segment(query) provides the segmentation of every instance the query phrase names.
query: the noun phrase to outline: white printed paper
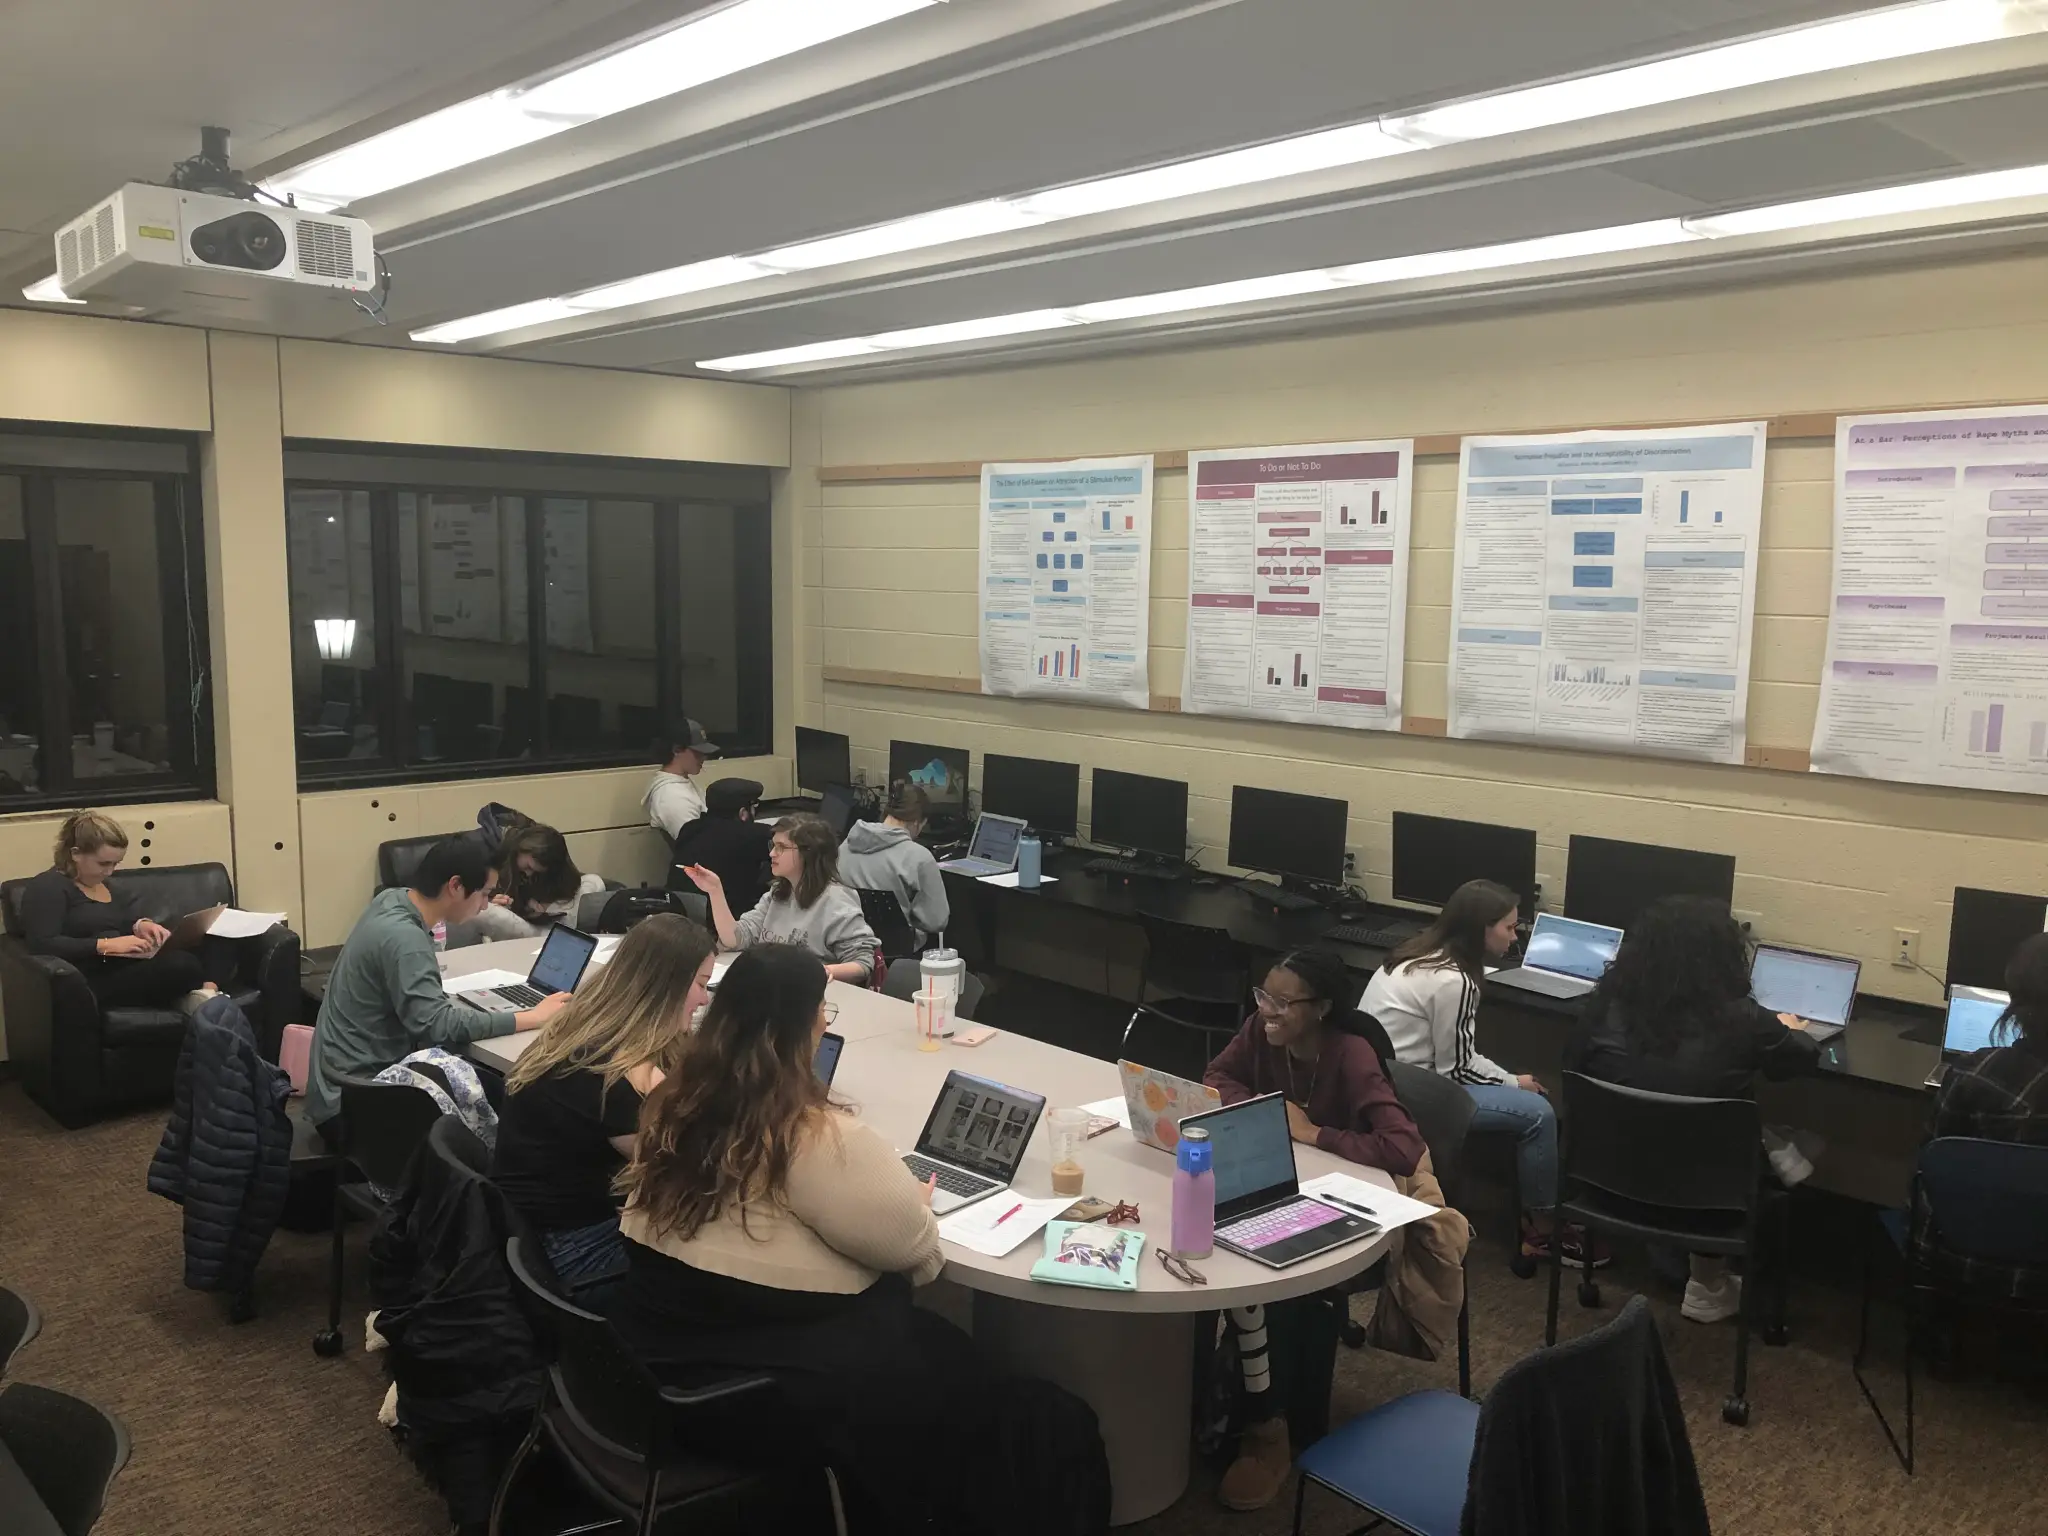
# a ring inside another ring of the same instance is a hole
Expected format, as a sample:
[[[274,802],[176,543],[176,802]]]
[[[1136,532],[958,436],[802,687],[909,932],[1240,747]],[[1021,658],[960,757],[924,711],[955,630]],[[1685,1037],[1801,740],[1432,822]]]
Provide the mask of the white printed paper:
[[[1300,1193],[1321,1199],[1352,1214],[1368,1213],[1385,1231],[1433,1217],[1438,1209],[1392,1190],[1340,1172],[1330,1172],[1299,1184]]]
[[[1453,598],[1448,734],[1454,737],[1518,740],[1735,763],[1743,762],[1763,484],[1764,422],[1465,439],[1461,461]]]
[[[992,875],[978,877],[980,882],[1001,888],[1012,889],[1020,889],[1020,875],[1016,870]],[[1038,883],[1043,886],[1058,883],[1057,877],[1041,875]]]
[[[501,987],[526,984],[528,978],[525,974],[515,973],[502,969],[489,969],[451,977],[444,977],[444,988],[451,996],[491,990]]]
[[[1008,1191],[1001,1191],[941,1218],[937,1226],[941,1238],[991,1257],[1003,1257],[1043,1229],[1048,1222],[1074,1204],[1074,1196],[1026,1199]]]
[[[1810,765],[1818,772],[1997,790],[2048,793],[2048,405],[1840,418],[1837,429],[1834,557],[1827,655]]]
[[[1190,453],[1187,635],[1181,697],[1183,711],[1371,729],[1400,729],[1413,454],[1413,440],[1281,446]]]
[[[980,555],[980,662],[984,694],[1051,697],[1148,708],[1149,576],[1153,511],[1153,459],[1145,456],[1050,463],[985,464],[982,469]]]
[[[273,913],[253,912],[232,908],[223,908],[207,929],[208,935],[228,939],[244,939],[262,936],[272,927],[287,922],[287,914],[282,912]]]

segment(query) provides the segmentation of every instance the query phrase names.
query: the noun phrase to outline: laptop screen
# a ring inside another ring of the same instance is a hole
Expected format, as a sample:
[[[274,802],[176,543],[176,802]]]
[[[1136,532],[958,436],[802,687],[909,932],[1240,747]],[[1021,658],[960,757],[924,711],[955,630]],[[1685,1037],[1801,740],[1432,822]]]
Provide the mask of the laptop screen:
[[[950,1073],[917,1144],[917,1152],[1007,1182],[1012,1178],[1046,1102],[1043,1096],[956,1071]]]
[[[1296,1168],[1283,1095],[1275,1093],[1182,1120],[1181,1131],[1198,1126],[1208,1132],[1211,1142],[1218,1220],[1250,1207],[1275,1201],[1297,1193]]]
[[[1761,945],[1755,952],[1752,967],[1752,994],[1757,1002],[1771,1011],[1791,1013],[1810,1021],[1839,1025],[1847,1023],[1856,992],[1861,965],[1859,961]]]
[[[1619,929],[1545,913],[1535,919],[1522,962],[1524,966],[1597,982],[1614,958],[1624,934]]]
[[[833,784],[826,787],[822,794],[819,814],[837,837],[844,840],[858,809],[858,794],[855,788],[847,785]]]
[[[573,990],[595,950],[596,939],[573,928],[559,924],[551,929],[528,977],[529,984],[547,994]]]
[[[1992,1045],[1994,1028],[2005,1013],[2009,1000],[2006,994],[1990,990],[1958,986],[1951,991],[1944,1033],[1943,1051],[1950,1054],[1968,1054]]]
[[[1025,825],[1021,820],[985,813],[979,818],[969,851],[969,857],[1006,865],[1014,864]]]
[[[820,1039],[814,1060],[814,1069],[821,1083],[828,1086],[832,1083],[844,1044],[843,1036],[827,1031]]]

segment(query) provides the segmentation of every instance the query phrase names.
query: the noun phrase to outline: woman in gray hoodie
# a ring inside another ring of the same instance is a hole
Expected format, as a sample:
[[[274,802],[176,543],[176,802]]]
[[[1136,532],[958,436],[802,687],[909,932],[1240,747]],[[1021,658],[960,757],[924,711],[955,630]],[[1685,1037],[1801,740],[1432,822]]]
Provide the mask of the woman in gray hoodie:
[[[894,894],[921,943],[931,941],[949,924],[950,908],[942,874],[932,853],[917,842],[929,813],[929,799],[924,789],[900,779],[891,788],[885,819],[882,823],[857,822],[845,840],[840,865],[843,878],[854,888],[885,891]]]
[[[824,820],[802,814],[785,819],[776,828],[770,846],[771,888],[753,909],[735,919],[717,873],[700,865],[688,866],[685,872],[708,898],[720,943],[727,949],[744,949],[759,943],[796,943],[825,962],[829,978],[857,985],[870,984],[880,945],[864,916],[857,895],[838,879],[838,840]]]

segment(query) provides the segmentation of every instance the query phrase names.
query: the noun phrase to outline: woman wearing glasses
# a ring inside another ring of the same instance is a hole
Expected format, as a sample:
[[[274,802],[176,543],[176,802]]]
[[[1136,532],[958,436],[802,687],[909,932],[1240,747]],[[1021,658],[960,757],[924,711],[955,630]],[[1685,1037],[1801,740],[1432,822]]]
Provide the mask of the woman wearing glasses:
[[[1253,991],[1256,1012],[1210,1064],[1203,1079],[1228,1104],[1275,1092],[1284,1094],[1289,1131],[1295,1141],[1400,1177],[1415,1174],[1426,1150],[1420,1130],[1396,1096],[1370,1040],[1342,1026],[1352,1016],[1350,979],[1340,956],[1325,948],[1284,955]],[[1242,1370],[1239,1454],[1220,1482],[1217,1496],[1229,1509],[1262,1509],[1277,1495],[1291,1469],[1286,1366],[1301,1344],[1304,1309],[1322,1303],[1307,1299],[1231,1310]]]
[[[858,896],[838,879],[838,841],[825,821],[813,816],[795,816],[777,825],[770,846],[770,869],[773,879],[768,893],[748,912],[735,919],[717,873],[701,865],[688,866],[685,872],[709,900],[718,937],[727,949],[743,949],[763,943],[797,944],[825,962],[828,978],[865,986],[871,981],[880,944],[863,915]]]

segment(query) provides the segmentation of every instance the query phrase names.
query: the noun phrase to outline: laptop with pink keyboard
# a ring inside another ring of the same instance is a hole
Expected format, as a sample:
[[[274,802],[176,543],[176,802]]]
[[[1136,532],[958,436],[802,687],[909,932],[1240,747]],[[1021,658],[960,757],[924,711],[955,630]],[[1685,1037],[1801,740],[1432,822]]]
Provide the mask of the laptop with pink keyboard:
[[[1216,1195],[1215,1238],[1217,1246],[1272,1268],[1285,1268],[1338,1247],[1378,1235],[1381,1229],[1376,1222],[1300,1194],[1283,1094],[1273,1093],[1181,1120],[1181,1133],[1199,1125],[1208,1132],[1212,1145]]]

